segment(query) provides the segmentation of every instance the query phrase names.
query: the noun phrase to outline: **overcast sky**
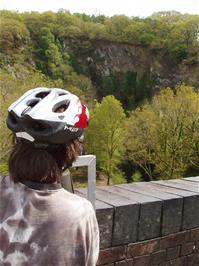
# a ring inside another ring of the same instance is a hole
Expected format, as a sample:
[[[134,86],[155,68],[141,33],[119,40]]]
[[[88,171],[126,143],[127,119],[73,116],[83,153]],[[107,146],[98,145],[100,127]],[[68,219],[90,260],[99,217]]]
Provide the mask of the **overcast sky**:
[[[153,12],[173,10],[178,11],[182,13],[199,14],[199,0],[0,0],[0,9],[13,10],[22,12],[23,11],[37,11],[41,12],[50,10],[57,12],[60,8],[68,10],[72,13],[76,12],[96,15],[103,14],[107,16],[111,16],[115,14],[124,14],[128,16],[136,16],[143,17],[150,16]]]

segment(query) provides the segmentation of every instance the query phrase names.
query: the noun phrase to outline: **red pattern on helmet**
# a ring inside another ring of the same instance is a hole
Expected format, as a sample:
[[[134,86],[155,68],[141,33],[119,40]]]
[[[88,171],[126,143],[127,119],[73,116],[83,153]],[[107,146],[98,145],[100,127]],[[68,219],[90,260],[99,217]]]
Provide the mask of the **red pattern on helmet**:
[[[75,126],[79,128],[85,128],[87,126],[88,118],[86,112],[86,107],[83,103],[82,106],[82,112],[76,116],[80,117],[79,118],[79,121],[75,123]]]

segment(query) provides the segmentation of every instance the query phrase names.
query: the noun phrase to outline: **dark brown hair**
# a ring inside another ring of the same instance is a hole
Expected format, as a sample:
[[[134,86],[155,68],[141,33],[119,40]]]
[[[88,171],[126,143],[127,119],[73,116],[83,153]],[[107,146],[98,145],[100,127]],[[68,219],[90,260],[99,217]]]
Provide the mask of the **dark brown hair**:
[[[80,156],[81,148],[81,144],[77,139],[72,141],[66,145],[60,145],[56,147],[40,148],[35,148],[34,143],[28,142],[19,142],[13,145],[9,160],[9,170],[11,178],[14,182],[25,181],[33,181],[38,182],[49,183],[60,182],[60,178],[62,174],[62,167],[69,167],[76,159],[79,154]]]

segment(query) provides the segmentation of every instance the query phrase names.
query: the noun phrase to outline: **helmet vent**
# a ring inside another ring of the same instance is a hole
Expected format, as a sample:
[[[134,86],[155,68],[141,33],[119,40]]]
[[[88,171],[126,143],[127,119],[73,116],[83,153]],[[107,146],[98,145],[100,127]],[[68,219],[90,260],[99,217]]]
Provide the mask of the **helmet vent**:
[[[70,101],[66,101],[58,103],[53,107],[53,112],[57,113],[61,113],[65,112],[68,107],[70,103]]]
[[[46,97],[50,92],[51,91],[47,91],[45,92],[41,92],[37,94],[36,95],[37,98],[41,98],[42,99]]]
[[[13,124],[17,124],[17,121],[15,117],[10,113],[9,114],[9,118]]]
[[[31,107],[31,108],[35,106],[39,101],[39,99],[34,99],[32,100],[31,100],[27,102],[27,106]]]

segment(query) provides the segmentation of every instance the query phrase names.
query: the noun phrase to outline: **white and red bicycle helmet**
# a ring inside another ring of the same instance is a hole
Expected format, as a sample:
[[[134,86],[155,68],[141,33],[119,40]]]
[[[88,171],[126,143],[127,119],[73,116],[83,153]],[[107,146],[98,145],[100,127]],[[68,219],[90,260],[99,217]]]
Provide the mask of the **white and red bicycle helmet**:
[[[64,144],[69,142],[74,139],[79,138],[83,135],[83,130],[87,125],[89,118],[88,110],[85,104],[81,103],[78,97],[65,90],[57,88],[46,88],[42,87],[29,90],[16,101],[8,108],[7,126],[14,132],[17,138],[22,138],[36,143],[57,144]]]

